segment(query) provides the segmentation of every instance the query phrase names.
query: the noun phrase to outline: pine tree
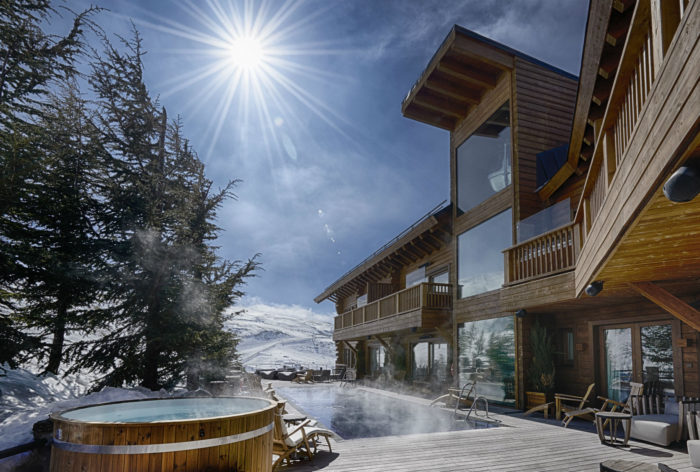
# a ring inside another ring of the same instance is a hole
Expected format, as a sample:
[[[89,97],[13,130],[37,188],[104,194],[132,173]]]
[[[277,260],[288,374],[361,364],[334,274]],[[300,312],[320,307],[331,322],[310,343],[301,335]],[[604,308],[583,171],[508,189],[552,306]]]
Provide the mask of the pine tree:
[[[87,350],[77,366],[104,372],[100,385],[140,384],[151,389],[171,386],[183,380],[190,358],[198,357],[196,364],[203,362],[219,369],[232,361],[235,351],[235,338],[223,329],[226,308],[241,294],[240,285],[258,267],[255,258],[244,264],[219,261],[211,244],[218,230],[211,222],[219,205],[230,193],[233,182],[219,192],[211,192],[211,182],[205,178],[203,166],[182,136],[178,122],[168,127],[167,115],[150,96],[143,80],[142,50],[139,36],[135,32],[133,40],[122,40],[122,51],[105,41],[105,58],[95,60],[90,82],[98,99],[101,140],[108,155],[106,161],[108,179],[102,183],[107,207],[103,213],[103,227],[112,238],[110,257],[114,272],[113,283],[107,286],[109,308],[105,312],[104,324],[93,326],[103,333],[96,341],[82,343],[76,348]]]
[[[75,17],[70,32],[63,37],[48,35],[41,28],[42,22],[55,13],[48,0],[17,0],[0,2],[0,345],[0,361],[15,365],[21,353],[37,346],[38,340],[21,329],[15,312],[16,284],[26,277],[23,264],[19,263],[22,241],[15,237],[16,232],[33,223],[22,210],[28,196],[27,182],[42,165],[41,155],[36,148],[37,138],[43,131],[36,122],[41,115],[44,99],[52,84],[70,77],[75,73],[75,58],[80,53],[83,29],[94,9],[90,9]]]
[[[34,354],[41,359],[47,353],[46,371],[58,374],[64,356],[65,336],[71,330],[83,328],[100,299],[102,282],[99,276],[103,265],[103,243],[99,233],[98,217],[102,206],[95,183],[96,176],[100,175],[97,158],[101,148],[84,102],[80,97],[76,86],[72,83],[43,107],[38,124],[44,132],[36,138],[35,147],[42,163],[31,178],[25,181],[25,197],[22,207],[16,212],[25,223],[13,233],[21,248],[18,259],[22,266],[24,276],[16,283],[18,304],[15,311],[25,325],[40,335],[43,349]]]

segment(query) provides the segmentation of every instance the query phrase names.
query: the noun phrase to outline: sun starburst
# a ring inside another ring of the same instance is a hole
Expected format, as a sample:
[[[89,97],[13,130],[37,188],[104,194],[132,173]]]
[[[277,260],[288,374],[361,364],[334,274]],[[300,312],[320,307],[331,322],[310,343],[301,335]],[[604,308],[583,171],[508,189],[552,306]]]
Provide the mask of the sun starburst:
[[[187,91],[189,98],[185,112],[206,112],[210,120],[205,139],[209,144],[205,158],[211,154],[226,127],[240,126],[243,122],[248,127],[255,126],[269,155],[283,155],[295,160],[298,154],[288,133],[283,132],[284,127],[303,121],[299,116],[299,104],[337,132],[347,136],[340,124],[347,125],[346,120],[308,90],[309,84],[317,84],[330,78],[337,81],[343,78],[313,66],[303,59],[321,54],[338,54],[340,50],[323,43],[306,39],[305,34],[326,10],[317,8],[312,14],[298,11],[303,2],[293,1],[209,0],[203,3],[187,0],[177,3],[189,21],[185,24],[163,16],[141,23],[149,28],[175,36],[195,46],[169,50],[183,57],[195,58],[198,65],[164,81],[162,98]]]

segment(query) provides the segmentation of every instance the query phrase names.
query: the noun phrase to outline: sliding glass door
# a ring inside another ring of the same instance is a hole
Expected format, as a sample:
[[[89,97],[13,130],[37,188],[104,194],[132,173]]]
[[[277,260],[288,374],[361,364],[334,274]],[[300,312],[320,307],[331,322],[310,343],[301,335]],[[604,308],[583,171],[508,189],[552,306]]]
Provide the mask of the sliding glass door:
[[[647,322],[610,326],[604,326],[600,328],[602,378],[605,396],[614,400],[625,402],[630,390],[630,382],[645,383],[653,382],[659,393],[673,395],[674,387],[674,379],[672,337],[672,327],[670,322]]]

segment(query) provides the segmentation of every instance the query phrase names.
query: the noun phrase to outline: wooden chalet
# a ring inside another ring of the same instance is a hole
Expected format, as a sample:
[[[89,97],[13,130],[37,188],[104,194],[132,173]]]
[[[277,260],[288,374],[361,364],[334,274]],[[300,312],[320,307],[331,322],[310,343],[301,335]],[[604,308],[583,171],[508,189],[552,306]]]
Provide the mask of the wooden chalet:
[[[443,203],[424,216],[327,288],[314,300],[318,303],[326,299],[334,300],[337,308],[333,337],[337,344],[339,362],[357,368],[359,375],[375,376],[389,371],[388,358],[401,359],[401,368],[391,369],[391,374],[401,378],[406,376],[406,362],[418,362],[419,373],[411,372],[408,377],[417,380],[429,377],[432,366],[432,375],[446,381],[449,368],[448,359],[451,352],[451,325],[452,287],[449,283],[449,265],[452,259],[451,206]],[[412,356],[415,344],[421,345],[418,358]]]
[[[334,337],[356,350],[370,348],[374,340],[389,350],[388,338],[402,344],[409,356],[421,338],[441,339],[451,346],[452,382],[457,386],[478,375],[482,394],[493,400],[523,406],[530,360],[529,332],[536,319],[554,335],[557,353],[556,390],[577,395],[595,381],[597,395],[623,399],[631,382],[654,382],[668,395],[700,397],[700,196],[684,203],[671,202],[663,193],[664,184],[682,167],[700,170],[700,0],[591,0],[579,78],[455,25],[401,105],[404,116],[450,131],[451,205],[444,209],[443,246],[412,261],[395,259],[383,263],[397,278],[376,279],[387,289],[370,289],[369,271],[389,255],[376,255],[334,284],[316,299],[334,298],[338,308]],[[441,321],[385,319],[365,307],[361,317],[353,305],[360,294],[376,291],[366,300],[401,294],[406,273],[433,258],[448,269],[446,293],[451,295]],[[404,238],[390,246],[394,252],[411,241]],[[406,361],[408,379],[416,365]]]

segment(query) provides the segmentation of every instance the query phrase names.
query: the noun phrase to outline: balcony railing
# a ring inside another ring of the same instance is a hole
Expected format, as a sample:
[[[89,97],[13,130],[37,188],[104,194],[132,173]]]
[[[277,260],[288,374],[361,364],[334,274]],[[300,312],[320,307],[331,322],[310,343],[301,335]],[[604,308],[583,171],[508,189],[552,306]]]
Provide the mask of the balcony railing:
[[[571,223],[523,242],[504,251],[505,263],[505,285],[514,284],[574,269],[581,244],[580,224]]]
[[[637,5],[628,36],[635,39],[627,42],[624,48],[605,114],[600,123],[596,125],[596,144],[589,171],[577,212],[577,220],[583,223],[583,239],[589,234],[594,223],[599,216],[616,174],[622,169],[628,174],[633,170],[625,164],[634,140],[647,139],[649,129],[642,130],[643,135],[637,136],[640,124],[645,118],[647,122],[655,118],[645,117],[645,113],[662,67],[668,43],[687,12],[687,2],[680,1],[680,10],[650,8],[648,1],[642,1]],[[652,27],[656,24],[665,24],[663,33]],[[681,16],[672,19],[675,14]]]
[[[335,317],[335,330],[338,330],[376,321],[394,315],[398,315],[420,309],[450,309],[452,305],[452,289],[450,284],[428,283],[421,284],[402,290],[361,307],[349,311]]]

